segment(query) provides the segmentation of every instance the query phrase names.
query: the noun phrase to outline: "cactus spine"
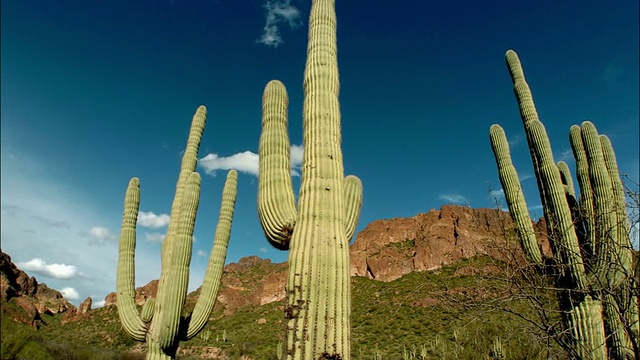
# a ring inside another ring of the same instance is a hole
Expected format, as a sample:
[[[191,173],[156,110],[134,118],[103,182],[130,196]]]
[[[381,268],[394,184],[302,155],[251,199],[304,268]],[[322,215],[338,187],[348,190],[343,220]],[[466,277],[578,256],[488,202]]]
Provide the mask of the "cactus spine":
[[[287,284],[288,306],[286,311],[288,332],[286,351],[287,359],[350,359],[350,299],[349,240],[353,235],[362,204],[362,186],[360,180],[353,176],[344,177],[340,133],[339,86],[336,43],[335,0],[313,0],[310,14],[307,59],[304,78],[303,142],[305,148],[302,167],[302,177],[298,203],[296,208],[290,176],[289,159],[290,146],[287,131],[287,94],[284,85],[278,81],[271,81],[266,85],[263,98],[262,131],[259,150],[260,168],[258,202],[259,217],[267,238],[276,248],[289,249],[289,268]]]
[[[638,357],[638,335],[637,298],[629,292],[633,279],[632,253],[629,236],[625,201],[614,153],[608,138],[598,134],[592,123],[587,121],[571,127],[570,138],[576,163],[580,195],[577,201],[571,176],[566,163],[555,164],[546,132],[538,117],[529,87],[525,80],[521,64],[516,53],[509,49],[506,57],[531,154],[555,261],[559,267],[555,280],[566,333],[574,351],[573,355],[581,359],[632,359]],[[490,130],[490,138],[506,200],[524,250],[530,261],[541,266],[542,261],[516,171],[511,161],[507,139],[501,127],[493,124]]]
[[[180,340],[187,340],[195,336],[204,326],[213,307],[219,286],[226,255],[236,197],[237,179],[237,172],[233,170],[228,173],[223,192],[219,218],[213,245],[199,298],[193,311],[189,316],[183,318],[182,313],[187,293],[194,227],[200,194],[200,175],[195,171],[198,150],[206,120],[206,107],[200,106],[194,116],[180,172],[166,236],[162,245],[162,267],[156,299],[148,299],[139,315],[134,302],[135,270],[134,262],[136,233],[136,224],[140,199],[139,178],[132,178],[126,191],[122,229],[120,238],[117,283],[118,311],[124,330],[137,341],[146,341],[148,345],[147,359],[170,359],[174,358]]]

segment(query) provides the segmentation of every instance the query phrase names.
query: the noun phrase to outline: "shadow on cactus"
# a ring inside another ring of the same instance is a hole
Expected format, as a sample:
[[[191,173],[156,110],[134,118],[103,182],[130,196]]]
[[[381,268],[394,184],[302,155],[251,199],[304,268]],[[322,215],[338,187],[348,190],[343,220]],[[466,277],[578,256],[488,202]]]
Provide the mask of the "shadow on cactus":
[[[634,254],[629,237],[629,225],[624,192],[611,142],[606,136],[598,134],[594,125],[588,121],[570,128],[570,140],[576,164],[576,172],[580,193],[576,194],[568,166],[563,162],[555,163],[545,128],[538,118],[537,112],[517,54],[509,49],[506,57],[527,138],[553,253],[553,259],[543,259],[537,244],[532,224],[517,173],[512,163],[506,135],[499,125],[491,125],[490,138],[507,204],[523,248],[530,262],[536,265],[540,271],[551,277],[554,283],[563,320],[562,329],[549,329],[550,335],[576,359],[640,359],[638,344],[638,295],[633,263]]]
[[[286,345],[286,359],[348,359],[350,355],[350,315],[351,309],[349,255],[349,241],[354,233],[362,203],[362,184],[356,176],[344,176],[341,146],[338,67],[337,54],[335,1],[330,0],[314,0],[311,7],[307,56],[304,79],[303,143],[304,149],[299,200],[296,207],[291,181],[290,168],[290,146],[287,131],[287,114],[288,98],[283,83],[273,80],[266,85],[263,98],[262,133],[260,138],[258,207],[260,220],[267,238],[274,247],[289,251],[289,268],[286,288],[288,301],[286,311],[288,339]]]
[[[147,341],[147,359],[171,359],[175,357],[179,341],[193,338],[204,327],[213,307],[219,287],[226,256],[236,198],[237,180],[237,173],[234,169],[228,173],[224,187],[220,212],[212,249],[198,300],[192,313],[187,316],[182,315],[188,288],[189,268],[192,252],[193,233],[200,195],[200,175],[195,171],[198,151],[206,120],[206,107],[200,106],[193,118],[186,149],[184,153],[166,236],[162,243],[161,271],[156,298],[147,300],[139,314],[134,301],[135,293],[135,266],[134,262],[136,235],[136,225],[140,200],[140,188],[138,178],[131,178],[125,196],[123,222],[120,238],[117,274],[117,301],[118,313],[124,330],[136,341]]]

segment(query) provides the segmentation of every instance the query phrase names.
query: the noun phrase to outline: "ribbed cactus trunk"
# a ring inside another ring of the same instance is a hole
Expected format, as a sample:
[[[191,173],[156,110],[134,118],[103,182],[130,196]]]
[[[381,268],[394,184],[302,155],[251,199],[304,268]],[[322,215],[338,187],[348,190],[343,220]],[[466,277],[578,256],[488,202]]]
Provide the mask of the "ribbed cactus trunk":
[[[289,140],[286,132],[288,99],[284,86],[276,80],[266,85],[263,100],[263,130],[260,142],[259,215],[267,238],[277,248],[290,250],[287,286],[288,306],[285,312],[288,322],[287,359],[350,359],[350,292],[349,243],[358,220],[362,201],[362,186],[360,180],[352,176],[344,177],[341,145],[338,68],[337,63],[335,2],[331,0],[313,0],[311,8],[306,68],[304,78],[303,138],[304,148],[301,183],[297,209],[294,200],[289,167]]]
[[[136,234],[136,223],[140,199],[139,179],[134,178],[130,181],[125,197],[125,208],[120,239],[117,280],[118,310],[124,330],[138,341],[147,341],[147,360],[175,359],[179,341],[191,339],[204,327],[214,304],[219,286],[226,255],[236,197],[237,179],[237,172],[233,170],[228,173],[223,192],[221,208],[213,245],[200,294],[193,312],[188,317],[183,317],[183,310],[187,294],[194,228],[200,195],[200,175],[195,171],[198,151],[206,119],[206,109],[202,105],[194,115],[177,185],[167,234],[162,245],[162,267],[156,298],[147,300],[139,314],[134,302],[135,294],[135,267],[134,262]]]
[[[510,50],[506,57],[530,150],[556,266],[554,280],[558,293],[559,307],[563,314],[565,341],[571,345],[572,356],[582,359],[632,359],[638,357],[638,334],[637,297],[632,294],[633,270],[625,201],[614,153],[608,138],[598,134],[592,123],[586,121],[580,126],[574,125],[569,134],[576,162],[577,177],[581,192],[577,201],[571,175],[565,162],[555,163],[545,128],[538,118],[531,93],[516,53]],[[506,137],[500,125],[493,125],[490,130],[490,137],[507,203],[524,250],[530,261],[538,265],[543,265],[516,170],[512,164]]]
[[[317,359],[323,355],[339,355],[344,359],[349,358],[350,348],[350,283],[348,242],[343,221],[344,214],[343,197],[343,164],[341,148],[340,115],[338,96],[339,88],[336,41],[336,19],[334,1],[314,1],[311,10],[306,68],[304,77],[303,140],[305,145],[297,222],[290,245],[288,286],[289,298],[289,307],[297,313],[289,319],[289,345],[294,347],[295,359]]]

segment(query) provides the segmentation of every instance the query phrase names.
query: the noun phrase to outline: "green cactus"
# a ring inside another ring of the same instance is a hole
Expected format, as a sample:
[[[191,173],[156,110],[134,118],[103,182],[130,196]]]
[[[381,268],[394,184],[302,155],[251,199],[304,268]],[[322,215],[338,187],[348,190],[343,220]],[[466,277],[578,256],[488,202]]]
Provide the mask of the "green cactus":
[[[586,121],[571,128],[570,139],[575,158],[580,195],[577,199],[569,169],[564,162],[555,164],[546,132],[538,117],[530,90],[517,54],[509,49],[506,57],[531,154],[555,262],[559,266],[554,277],[568,341],[574,351],[573,356],[583,359],[632,359],[638,356],[638,335],[637,298],[629,291],[633,278],[632,254],[624,195],[613,150],[607,137],[598,134],[592,123]],[[544,271],[543,263],[516,171],[511,161],[507,139],[501,127],[493,124],[490,130],[490,138],[506,200],[523,248],[529,260]]]
[[[286,310],[288,337],[286,347],[286,359],[350,359],[350,295],[349,242],[355,230],[362,203],[362,185],[357,177],[344,175],[341,147],[340,114],[338,98],[339,86],[336,43],[335,0],[313,0],[310,14],[307,59],[304,80],[304,153],[299,201],[296,207],[290,175],[289,157],[290,146],[287,131],[287,112],[288,100],[285,86],[280,81],[271,81],[265,87],[263,99],[262,133],[260,139],[259,153],[260,165],[258,199],[259,217],[267,239],[277,248],[289,250],[289,268],[287,284],[288,306]]]
[[[225,260],[236,198],[237,172],[233,170],[228,173],[223,192],[220,212],[212,250],[198,300],[192,313],[185,317],[183,311],[187,293],[194,227],[200,194],[200,176],[195,170],[199,146],[206,120],[206,107],[200,106],[194,116],[186,149],[184,153],[166,237],[162,245],[162,268],[156,298],[147,300],[139,314],[134,302],[135,290],[135,267],[134,262],[136,235],[136,224],[140,199],[139,179],[132,178],[127,189],[125,197],[123,221],[120,239],[117,275],[117,299],[118,311],[124,330],[137,341],[146,341],[148,346],[147,359],[171,359],[175,357],[179,341],[191,339],[203,328],[213,307],[219,287]]]

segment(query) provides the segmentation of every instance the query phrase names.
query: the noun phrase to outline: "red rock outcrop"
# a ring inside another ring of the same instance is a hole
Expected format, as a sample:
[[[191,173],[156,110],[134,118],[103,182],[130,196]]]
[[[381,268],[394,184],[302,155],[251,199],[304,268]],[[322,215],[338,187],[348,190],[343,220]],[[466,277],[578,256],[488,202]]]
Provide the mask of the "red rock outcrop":
[[[514,226],[508,213],[495,209],[475,209],[453,205],[445,205],[439,210],[431,210],[427,213],[419,214],[411,218],[399,218],[375,221],[360,232],[350,250],[351,276],[360,276],[383,281],[392,281],[414,271],[433,270],[460,260],[479,255],[486,255],[503,260],[522,253],[516,240],[509,238],[508,233]],[[539,244],[544,254],[550,255],[551,251],[542,225],[537,225]]]
[[[144,304],[148,298],[152,298],[156,296],[157,291],[158,287],[158,280],[153,280],[145,285],[141,287],[135,288],[135,303],[140,306]],[[105,298],[105,307],[115,305],[117,301],[117,296],[116,291],[108,294]]]
[[[218,305],[223,305],[225,314],[233,313],[238,308],[249,305],[265,304],[284,299],[285,295],[286,263],[274,264],[268,259],[262,259],[256,256],[241,258],[238,263],[230,263],[224,267],[220,290],[217,299]],[[136,304],[141,305],[150,297],[156,296],[158,280],[154,280],[142,287],[136,288]],[[105,306],[115,305],[117,301],[116,292],[107,295],[105,299]],[[199,295],[195,292],[194,301]]]
[[[10,255],[3,253],[0,249],[0,297],[2,301],[15,302],[24,312],[24,314],[16,314],[14,319],[30,324],[35,327],[39,327],[43,323],[41,314],[53,314],[69,312],[75,312],[76,308],[64,298],[60,292],[49,288],[46,284],[37,282],[36,278],[28,276],[25,272],[18,269],[12,261]]]

